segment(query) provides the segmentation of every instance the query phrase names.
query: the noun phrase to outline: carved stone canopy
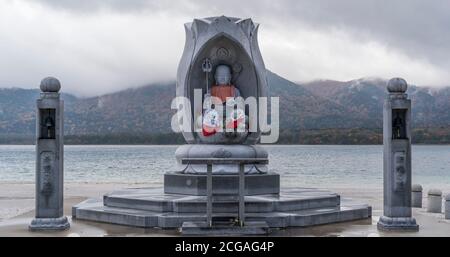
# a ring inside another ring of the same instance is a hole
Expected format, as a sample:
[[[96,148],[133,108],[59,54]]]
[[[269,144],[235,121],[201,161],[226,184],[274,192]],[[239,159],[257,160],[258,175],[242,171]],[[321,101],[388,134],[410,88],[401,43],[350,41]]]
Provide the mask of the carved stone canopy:
[[[232,73],[231,83],[238,88],[243,98],[252,97],[267,97],[268,91],[265,66],[260,52],[257,39],[258,24],[253,23],[252,19],[244,19],[222,16],[199,19],[196,19],[192,22],[185,24],[186,36],[186,41],[184,51],[178,67],[176,91],[177,96],[188,97],[193,103],[194,95],[194,89],[201,89],[205,94],[207,85],[211,86],[214,82],[213,74],[217,66],[224,64],[230,66]],[[205,141],[193,132],[183,132],[184,137],[188,143],[205,143]],[[239,143],[250,144],[256,143],[260,135],[259,129],[257,132],[251,132]],[[209,59],[212,66],[212,71],[210,75],[205,75],[202,65],[206,59]],[[191,105],[191,118],[195,120],[196,114],[201,113],[203,110],[194,110],[195,106]]]

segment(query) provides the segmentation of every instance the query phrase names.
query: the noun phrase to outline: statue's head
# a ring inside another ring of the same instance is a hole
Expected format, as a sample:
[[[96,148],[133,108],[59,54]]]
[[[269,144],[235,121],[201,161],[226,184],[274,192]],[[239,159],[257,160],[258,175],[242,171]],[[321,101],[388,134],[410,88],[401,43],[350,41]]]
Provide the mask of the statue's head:
[[[218,65],[215,72],[215,78],[216,84],[221,85],[226,85],[231,84],[231,70],[229,66],[225,65]]]

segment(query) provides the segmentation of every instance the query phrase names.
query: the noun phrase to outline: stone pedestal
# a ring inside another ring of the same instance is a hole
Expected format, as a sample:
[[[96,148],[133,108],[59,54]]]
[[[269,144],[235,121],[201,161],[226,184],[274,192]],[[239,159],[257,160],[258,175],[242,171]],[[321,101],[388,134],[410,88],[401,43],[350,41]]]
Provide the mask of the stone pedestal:
[[[174,131],[182,132],[187,144],[179,147],[175,154],[179,165],[176,169],[164,175],[164,189],[129,189],[113,192],[104,196],[102,200],[89,199],[73,207],[72,212],[75,219],[103,222],[148,228],[153,227],[182,229],[184,234],[203,235],[220,235],[231,234],[247,235],[264,234],[271,228],[301,227],[370,218],[371,206],[341,200],[340,196],[331,192],[310,188],[280,189],[280,176],[268,170],[268,152],[256,144],[270,135],[278,135],[276,114],[270,119],[270,130],[265,123],[269,110],[277,112],[275,105],[265,107],[264,103],[269,95],[265,68],[257,40],[258,25],[247,19],[220,16],[198,19],[186,24],[186,45],[177,71],[176,98],[172,105],[179,110],[171,123]],[[230,97],[232,101],[211,105],[214,94],[212,84],[216,87],[232,88],[231,92],[219,95]],[[227,109],[233,112],[221,115]]]
[[[228,160],[241,159],[247,159],[248,163],[244,165],[245,177],[245,195],[279,194],[280,190],[280,179],[279,175],[273,172],[269,172],[266,164],[261,164],[261,160],[268,161],[268,153],[264,148],[258,145],[222,144],[187,144],[179,147],[175,153],[178,165],[177,172],[169,172],[164,175],[164,192],[172,194],[193,195],[206,195],[206,175],[207,167],[206,163],[197,162],[201,159],[219,158],[225,163],[212,165],[212,193],[224,195],[237,194],[238,190],[239,167],[236,163],[228,162]]]
[[[385,216],[381,216],[379,220],[377,225],[378,229],[386,231],[390,231],[394,230],[399,231],[416,231],[420,228],[419,227],[416,222],[415,218],[411,217],[393,217],[393,218]]]
[[[31,231],[48,230],[64,230],[69,228],[70,227],[70,223],[68,221],[67,217],[63,216],[64,217],[54,218],[37,218],[33,219],[29,227]]]
[[[178,147],[175,153],[178,165],[178,171],[188,174],[201,174],[205,175],[207,170],[206,165],[195,161],[199,159],[218,158],[225,160],[230,159],[255,159],[254,163],[251,162],[245,165],[245,174],[265,174],[268,170],[267,165],[258,163],[261,160],[268,160],[268,152],[262,146],[258,145],[228,144],[187,144]],[[212,173],[216,175],[237,175],[239,169],[237,164],[233,163],[226,164],[221,164],[213,165],[212,169]],[[182,165],[182,160],[184,160],[189,163],[183,164]],[[189,160],[197,163],[195,164],[189,162]]]
[[[197,233],[203,226],[187,225],[191,223],[206,222],[207,196],[201,196],[170,194],[165,194],[162,188],[157,189],[151,188],[140,188],[138,189],[126,189],[117,191],[104,195],[103,199],[89,199],[74,206],[72,210],[72,217],[77,219],[146,228],[178,229],[184,227],[184,233]],[[332,223],[365,219],[370,223],[371,207],[366,204],[358,203],[348,199],[341,199],[339,195],[329,191],[310,188],[281,189],[280,194],[272,194],[245,196],[245,219],[248,224],[255,222],[265,222],[269,228],[305,227]],[[235,219],[239,208],[238,199],[232,196],[220,195],[222,196],[214,196],[213,211],[213,219],[215,223],[223,224]],[[228,228],[226,233],[253,233],[254,229],[244,230],[235,228]],[[218,235],[224,235],[219,231],[203,231],[206,235],[214,232]],[[257,229],[261,232],[261,226]]]
[[[384,103],[383,122],[383,137],[384,149],[383,153],[384,187],[384,216],[381,217],[378,223],[378,228],[382,230],[419,230],[415,220],[412,216],[411,201],[411,102],[406,95],[407,85],[405,80],[398,78],[394,78],[389,81],[387,88],[389,93]]]
[[[199,196],[202,195],[206,195],[206,174],[188,174],[177,172],[169,172],[164,175],[164,192],[170,194],[193,195]],[[280,190],[280,178],[279,174],[270,172],[263,174],[249,174],[245,176],[245,195],[279,194]],[[239,177],[238,174],[232,174],[228,175],[213,175],[212,186],[213,194],[228,195],[238,194],[238,181]]]
[[[63,115],[63,101],[60,100],[60,84],[58,80],[54,78],[46,78],[42,80],[40,87],[42,91],[37,103],[36,136],[37,134],[36,151],[36,215],[29,227],[30,230],[62,230],[70,227],[68,220],[63,215]]]

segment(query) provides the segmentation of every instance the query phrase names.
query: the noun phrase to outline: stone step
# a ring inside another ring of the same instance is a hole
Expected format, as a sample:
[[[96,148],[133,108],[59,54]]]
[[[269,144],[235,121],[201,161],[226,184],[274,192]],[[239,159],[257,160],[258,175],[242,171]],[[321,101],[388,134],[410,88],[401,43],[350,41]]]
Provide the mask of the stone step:
[[[255,221],[253,222],[247,222],[244,227],[239,226],[227,224],[215,224],[211,227],[207,226],[206,222],[183,222],[181,229],[182,235],[189,235],[204,236],[208,235],[217,236],[231,236],[236,235],[241,236],[248,235],[246,236],[262,235],[266,235],[270,233],[270,229],[267,223],[263,221]]]
[[[102,200],[88,200],[73,207],[73,217],[82,220],[111,223],[115,224],[148,228],[154,227],[167,228],[181,228],[184,222],[205,222],[206,217],[205,213],[187,213],[159,212],[126,208],[104,206]],[[267,222],[269,227],[283,228],[288,227],[303,227],[315,225],[362,219],[367,218],[371,216],[371,210],[370,206],[364,205],[354,204],[350,205],[325,208],[318,208],[295,211],[258,213],[254,212],[245,213],[246,222],[259,221]],[[214,217],[221,217],[229,215],[228,213],[214,213]]]
[[[226,195],[216,194],[212,196],[212,201],[214,202],[231,203],[237,203],[239,200],[239,196],[237,195]]]
[[[206,213],[206,196],[185,196],[181,195],[164,198],[160,198],[146,195],[128,195],[112,194],[104,196],[103,202],[105,206],[143,210],[161,212],[190,213]],[[316,208],[336,207],[340,205],[340,198],[338,194],[323,193],[325,194],[306,195],[299,197],[292,197],[288,194],[274,195],[250,196],[245,196],[245,206],[246,212],[263,212],[286,211],[295,211]],[[238,201],[236,197],[229,197],[220,196],[213,199],[213,212],[238,213]]]

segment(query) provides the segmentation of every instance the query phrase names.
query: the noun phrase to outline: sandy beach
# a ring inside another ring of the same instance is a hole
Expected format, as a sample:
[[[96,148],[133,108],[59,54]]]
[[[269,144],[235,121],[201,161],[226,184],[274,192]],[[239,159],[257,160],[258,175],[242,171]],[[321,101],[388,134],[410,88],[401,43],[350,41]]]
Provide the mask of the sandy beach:
[[[83,221],[71,219],[71,229],[67,231],[50,233],[32,233],[28,231],[28,224],[34,216],[34,183],[0,183],[0,236],[179,236],[178,232],[174,230],[148,229],[137,228]],[[419,232],[393,233],[379,232],[376,227],[376,223],[382,212],[382,188],[367,188],[360,187],[356,188],[326,188],[340,194],[342,199],[350,198],[371,205],[373,210],[372,219],[318,226],[307,228],[301,228],[281,230],[276,230],[270,235],[277,236],[352,236],[365,237],[388,236],[450,236],[450,220],[445,220],[443,214],[435,214],[427,213],[425,208],[413,209],[414,216],[421,227]],[[155,187],[155,184],[100,183],[65,183],[65,213],[70,219],[72,206],[88,198],[100,198],[106,193],[119,189],[145,187]],[[439,188],[445,193],[450,193],[450,187],[446,188]],[[426,206],[427,199],[425,192],[423,206]],[[424,192],[428,191],[428,187],[424,186]]]

